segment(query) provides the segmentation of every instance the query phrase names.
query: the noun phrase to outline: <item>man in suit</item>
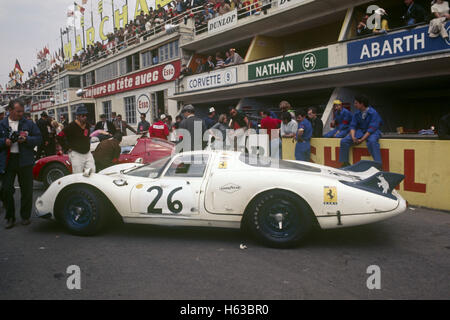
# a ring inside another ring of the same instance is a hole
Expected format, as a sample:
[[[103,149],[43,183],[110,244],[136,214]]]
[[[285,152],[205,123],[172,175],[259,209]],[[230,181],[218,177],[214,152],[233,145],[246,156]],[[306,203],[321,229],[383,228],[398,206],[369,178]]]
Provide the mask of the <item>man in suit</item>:
[[[47,146],[49,145],[50,139],[49,134],[49,130],[48,125],[49,127],[48,116],[48,115],[45,111],[41,113],[41,118],[37,121],[37,125],[41,133],[42,139],[42,144],[38,146],[37,155],[37,159],[41,158],[42,154],[44,154],[44,157],[48,156],[47,151]]]
[[[116,132],[120,132],[122,135],[123,136],[127,136],[127,128],[135,134],[137,134],[137,131],[130,126],[126,121],[122,120],[122,115],[119,114],[119,116],[118,114],[114,123],[116,130]]]
[[[32,211],[33,199],[33,176],[32,172],[35,160],[34,157],[34,148],[42,143],[42,137],[39,128],[30,120],[24,119],[24,102],[21,100],[14,100],[13,107],[8,117],[4,118],[0,123],[0,173],[4,173],[2,184],[3,199],[6,210],[6,229],[12,228],[15,223],[15,206],[14,193],[15,189],[14,184],[17,175],[20,188],[21,196],[21,202],[20,213],[23,225],[29,225]]]
[[[94,131],[99,130],[103,130],[113,135],[116,133],[116,128],[114,125],[111,121],[107,121],[106,115],[105,114],[101,114],[100,117],[101,121],[97,122]]]
[[[179,128],[188,132],[189,136],[183,135],[182,131],[180,132],[183,137],[183,151],[192,151],[202,150],[204,145],[203,140],[203,136],[206,130],[205,124],[203,120],[195,115],[195,108],[191,105],[187,105],[183,107],[181,112],[185,119],[180,123]],[[190,147],[190,150],[186,149]]]

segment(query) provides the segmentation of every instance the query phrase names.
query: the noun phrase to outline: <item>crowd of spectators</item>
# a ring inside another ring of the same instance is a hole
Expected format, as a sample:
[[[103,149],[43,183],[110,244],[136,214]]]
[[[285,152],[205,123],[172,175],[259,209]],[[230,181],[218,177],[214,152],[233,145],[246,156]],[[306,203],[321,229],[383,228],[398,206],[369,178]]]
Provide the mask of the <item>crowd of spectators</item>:
[[[151,35],[164,31],[170,31],[175,26],[192,19],[197,30],[202,30],[202,26],[207,25],[208,20],[237,9],[240,18],[254,14],[257,15],[262,12],[266,13],[271,6],[271,0],[176,0],[163,7],[157,4],[157,8],[150,7],[147,15],[143,11],[133,20],[129,21],[124,27],[114,29],[114,31],[106,35],[107,39],[103,42],[97,41],[94,45],[90,45],[72,57],[72,62],[80,62],[83,67],[95,61],[97,61],[139,42],[143,39],[145,41]],[[19,90],[24,89],[37,89],[53,81],[56,74],[63,70],[63,65],[56,65],[49,71],[45,71],[39,74],[34,73],[29,79],[22,83],[17,82],[15,86],[9,89]],[[211,62],[207,68],[212,69],[219,68],[226,65],[231,55],[234,64],[242,58],[237,54],[231,53],[231,49],[224,58],[221,53],[216,54],[214,68]]]
[[[449,5],[448,1],[440,0],[433,0],[429,9],[425,9],[422,5],[413,0],[403,0],[405,7],[404,15],[398,19],[389,15],[385,9],[379,8],[374,11],[375,19],[371,19],[368,14],[364,15],[357,25],[357,29],[356,31],[358,36],[365,36],[375,34],[386,34],[390,29],[390,24],[394,24],[402,26],[412,26],[424,23],[429,23],[428,35],[433,38],[440,36],[445,39],[450,38],[444,25],[450,20]],[[373,21],[375,25],[370,27],[369,20]]]
[[[184,64],[182,65],[182,69],[180,73],[180,79],[185,76],[189,76],[194,74],[198,74],[211,71],[216,70],[230,66],[239,64],[244,63],[244,59],[238,54],[234,48],[232,48],[225,52],[226,60],[221,52],[217,52],[215,56],[210,55],[205,58],[199,57],[195,58],[195,72],[191,67]]]

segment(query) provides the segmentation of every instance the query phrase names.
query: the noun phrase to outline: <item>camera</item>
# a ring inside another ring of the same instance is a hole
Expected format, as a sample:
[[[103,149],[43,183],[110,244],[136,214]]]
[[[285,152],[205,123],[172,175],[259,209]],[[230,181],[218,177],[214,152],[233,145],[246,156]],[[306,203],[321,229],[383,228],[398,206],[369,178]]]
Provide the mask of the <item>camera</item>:
[[[9,135],[8,139],[11,140],[12,143],[15,143],[19,141],[20,135],[18,131],[11,131],[11,129]]]

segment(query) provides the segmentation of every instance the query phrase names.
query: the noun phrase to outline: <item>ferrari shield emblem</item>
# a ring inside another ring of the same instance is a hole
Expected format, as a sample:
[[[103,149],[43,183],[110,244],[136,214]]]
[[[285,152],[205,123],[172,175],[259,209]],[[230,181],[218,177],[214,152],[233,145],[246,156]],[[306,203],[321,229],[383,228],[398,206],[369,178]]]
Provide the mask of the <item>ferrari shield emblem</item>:
[[[324,187],[324,204],[327,205],[336,205],[338,204],[337,195],[337,191],[336,187]]]
[[[221,169],[227,169],[227,162],[225,161],[220,161],[219,164],[218,168]]]

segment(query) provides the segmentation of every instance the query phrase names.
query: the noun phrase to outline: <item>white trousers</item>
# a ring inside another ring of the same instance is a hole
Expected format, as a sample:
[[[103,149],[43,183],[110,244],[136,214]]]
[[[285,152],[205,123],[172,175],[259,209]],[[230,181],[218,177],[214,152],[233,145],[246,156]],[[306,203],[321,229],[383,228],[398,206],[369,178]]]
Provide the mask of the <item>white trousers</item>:
[[[75,151],[72,151],[68,153],[69,157],[69,158],[72,165],[72,171],[74,174],[77,173],[83,173],[85,169],[92,168],[94,173],[96,169],[95,165],[95,161],[93,157],[91,152],[89,152],[85,154],[79,153]]]

